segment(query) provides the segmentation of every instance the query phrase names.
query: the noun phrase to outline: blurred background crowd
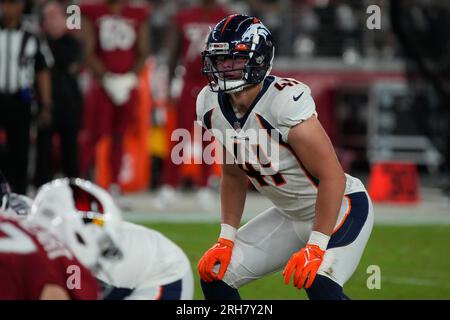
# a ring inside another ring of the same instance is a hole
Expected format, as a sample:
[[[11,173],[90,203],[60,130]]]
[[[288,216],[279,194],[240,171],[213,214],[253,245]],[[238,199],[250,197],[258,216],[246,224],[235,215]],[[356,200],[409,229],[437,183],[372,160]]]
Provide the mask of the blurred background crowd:
[[[152,0],[144,1],[110,0],[61,1],[25,0],[0,0],[0,168],[8,178],[16,193],[33,193],[36,188],[57,176],[79,176],[94,180],[114,193],[171,188],[191,188],[201,190],[215,185],[221,170],[215,166],[199,165],[175,165],[170,159],[172,131],[176,128],[194,129],[196,95],[207,82],[201,74],[201,51],[210,27],[230,13],[245,13],[259,17],[275,36],[276,46],[273,74],[300,80],[311,87],[321,121],[333,141],[345,171],[369,172],[372,164],[381,161],[411,161],[449,196],[450,100],[450,2],[427,0],[392,1],[384,0]],[[195,158],[201,146],[192,144],[186,157]],[[77,10],[70,5],[80,6],[82,19],[77,29]],[[368,19],[377,19],[378,28],[369,28]],[[379,11],[366,10],[374,4]]]

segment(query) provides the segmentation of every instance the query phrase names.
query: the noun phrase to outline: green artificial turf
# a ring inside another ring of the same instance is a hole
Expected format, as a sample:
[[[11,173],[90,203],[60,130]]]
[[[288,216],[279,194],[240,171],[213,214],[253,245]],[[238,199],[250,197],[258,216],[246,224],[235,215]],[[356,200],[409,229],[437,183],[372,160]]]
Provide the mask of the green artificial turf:
[[[353,299],[450,299],[450,226],[375,226],[368,244],[358,267],[353,276],[344,287],[345,293]],[[204,223],[175,224],[165,223],[151,223],[144,225],[161,232],[177,244],[184,250],[191,262],[195,279],[195,299],[203,299],[196,268],[197,262],[202,255],[215,241],[219,233],[219,225]],[[307,299],[304,290],[300,291],[291,286],[284,285],[282,276],[280,272],[249,284],[240,289],[241,297],[245,299]],[[372,265],[380,267],[381,277],[381,288],[369,290],[366,283],[371,274],[367,273],[367,268]]]

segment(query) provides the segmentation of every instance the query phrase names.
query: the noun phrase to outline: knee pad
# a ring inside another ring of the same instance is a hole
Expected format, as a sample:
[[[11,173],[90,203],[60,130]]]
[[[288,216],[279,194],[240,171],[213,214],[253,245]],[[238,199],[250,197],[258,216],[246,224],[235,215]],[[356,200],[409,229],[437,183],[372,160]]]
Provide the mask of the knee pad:
[[[350,300],[343,292],[343,288],[339,284],[327,277],[318,274],[315,279],[313,283],[309,289],[305,289],[308,296],[310,300]]]

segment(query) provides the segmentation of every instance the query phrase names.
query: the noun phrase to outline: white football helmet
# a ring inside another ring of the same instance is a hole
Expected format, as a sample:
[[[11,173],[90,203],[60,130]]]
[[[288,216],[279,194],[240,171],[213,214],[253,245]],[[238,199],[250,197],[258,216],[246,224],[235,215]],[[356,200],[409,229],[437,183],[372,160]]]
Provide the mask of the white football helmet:
[[[122,252],[118,245],[118,229],[122,219],[120,210],[106,191],[91,182],[81,179],[57,179],[42,186],[38,192],[32,206],[29,219],[49,230],[67,244],[79,261],[95,273],[101,268],[103,259],[110,260],[122,259]]]

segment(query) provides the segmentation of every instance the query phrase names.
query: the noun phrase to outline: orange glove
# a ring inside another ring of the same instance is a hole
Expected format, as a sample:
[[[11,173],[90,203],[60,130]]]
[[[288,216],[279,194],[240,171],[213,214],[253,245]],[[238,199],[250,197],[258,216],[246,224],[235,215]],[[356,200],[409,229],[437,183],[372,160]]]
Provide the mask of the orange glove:
[[[283,274],[285,281],[285,285],[289,284],[292,272],[293,272],[295,268],[294,279],[294,286],[299,289],[303,287],[308,288],[311,286],[315,278],[317,272],[322,262],[325,251],[321,249],[318,245],[312,244],[308,244],[298,252],[292,255],[283,272]]]
[[[234,247],[234,242],[230,240],[222,238],[219,238],[216,244],[205,253],[200,260],[197,267],[200,275],[201,279],[206,282],[210,282],[216,280],[222,280],[226,271],[231,260],[233,245]],[[220,268],[218,274],[214,273],[213,269],[216,264],[220,264]]]

